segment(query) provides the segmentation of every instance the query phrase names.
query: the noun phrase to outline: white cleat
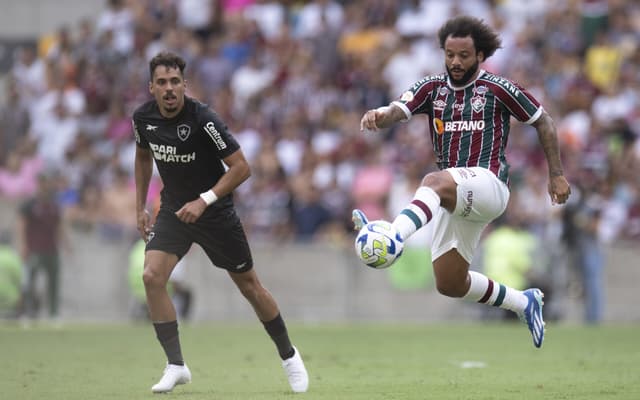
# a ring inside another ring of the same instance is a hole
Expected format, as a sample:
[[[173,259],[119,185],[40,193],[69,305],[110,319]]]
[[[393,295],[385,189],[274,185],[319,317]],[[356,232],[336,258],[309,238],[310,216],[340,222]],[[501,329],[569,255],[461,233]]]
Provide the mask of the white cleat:
[[[191,373],[186,364],[182,366],[173,364],[167,364],[162,377],[158,383],[151,387],[152,393],[166,393],[172,391],[176,385],[185,384],[191,382]]]
[[[308,375],[303,361],[297,348],[293,347],[295,352],[293,356],[287,359],[282,361],[282,366],[286,373],[290,385],[293,392],[299,393],[307,391],[309,383]]]

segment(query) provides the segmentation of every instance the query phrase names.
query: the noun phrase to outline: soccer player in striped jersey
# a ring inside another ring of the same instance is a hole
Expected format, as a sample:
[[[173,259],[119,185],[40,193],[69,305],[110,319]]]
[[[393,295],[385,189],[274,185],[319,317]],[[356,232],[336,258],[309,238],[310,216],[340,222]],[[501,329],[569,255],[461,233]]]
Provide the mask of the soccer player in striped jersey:
[[[542,292],[535,288],[519,291],[496,282],[478,272],[468,270],[483,228],[504,212],[509,198],[509,167],[505,155],[511,117],[535,127],[547,161],[549,177],[548,189],[552,204],[564,204],[570,194],[570,187],[563,174],[554,122],[535,98],[524,88],[508,79],[482,70],[479,65],[493,54],[501,45],[500,37],[481,20],[466,15],[447,20],[438,33],[439,42],[444,54],[446,73],[421,79],[389,105],[366,111],[361,120],[361,131],[374,131],[409,119],[416,114],[427,114],[431,122],[430,131],[439,171],[425,175],[412,201],[401,212],[392,223],[404,240],[428,223],[433,224],[432,258],[437,289],[443,295],[462,298],[514,311],[527,323],[536,347],[541,347],[544,337],[544,323],[542,313]],[[369,222],[361,210],[353,210],[353,220],[357,230]]]

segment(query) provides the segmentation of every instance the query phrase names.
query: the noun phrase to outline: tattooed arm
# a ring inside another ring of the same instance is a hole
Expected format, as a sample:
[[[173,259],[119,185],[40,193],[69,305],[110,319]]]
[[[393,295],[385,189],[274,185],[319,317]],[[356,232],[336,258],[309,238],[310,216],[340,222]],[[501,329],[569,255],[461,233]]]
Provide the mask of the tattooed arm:
[[[556,127],[551,117],[544,110],[542,114],[533,124],[537,131],[539,141],[542,146],[547,162],[549,174],[549,181],[548,190],[553,204],[562,204],[566,202],[571,192],[569,184],[564,176],[558,143]]]

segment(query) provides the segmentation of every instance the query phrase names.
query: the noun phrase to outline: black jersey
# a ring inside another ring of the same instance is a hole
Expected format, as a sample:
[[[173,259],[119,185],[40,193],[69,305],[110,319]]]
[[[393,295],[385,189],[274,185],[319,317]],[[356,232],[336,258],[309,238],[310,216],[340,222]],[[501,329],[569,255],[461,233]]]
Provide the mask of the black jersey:
[[[212,188],[226,171],[222,159],[236,152],[240,147],[218,115],[204,104],[185,96],[184,108],[173,118],[162,117],[156,101],[150,101],[137,108],[133,115],[133,128],[137,146],[151,151],[164,185],[161,194],[162,207],[175,212],[185,204],[198,198],[199,194]],[[219,199],[207,209],[218,209],[232,206],[231,194]]]

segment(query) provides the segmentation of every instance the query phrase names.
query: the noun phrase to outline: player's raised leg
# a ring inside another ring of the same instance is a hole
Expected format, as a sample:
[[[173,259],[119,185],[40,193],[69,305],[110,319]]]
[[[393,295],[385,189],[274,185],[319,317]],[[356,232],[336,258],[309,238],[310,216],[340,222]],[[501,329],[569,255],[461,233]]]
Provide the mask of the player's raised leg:
[[[291,344],[286,325],[281,315],[277,305],[274,299],[268,290],[262,286],[253,268],[247,271],[240,273],[229,272],[229,274],[243,295],[249,302],[252,306],[257,316],[263,324],[265,329],[275,344],[280,357],[282,361],[282,365],[285,372],[292,391],[298,393],[307,391],[309,383],[308,374],[300,353],[296,347]]]
[[[145,265],[143,275],[149,313],[158,339],[167,357],[167,365],[159,382],[151,388],[154,393],[170,392],[176,385],[189,383],[191,379],[191,374],[182,356],[175,309],[168,293],[166,286],[170,275],[178,260],[177,255],[155,250],[148,250],[145,256]]]

